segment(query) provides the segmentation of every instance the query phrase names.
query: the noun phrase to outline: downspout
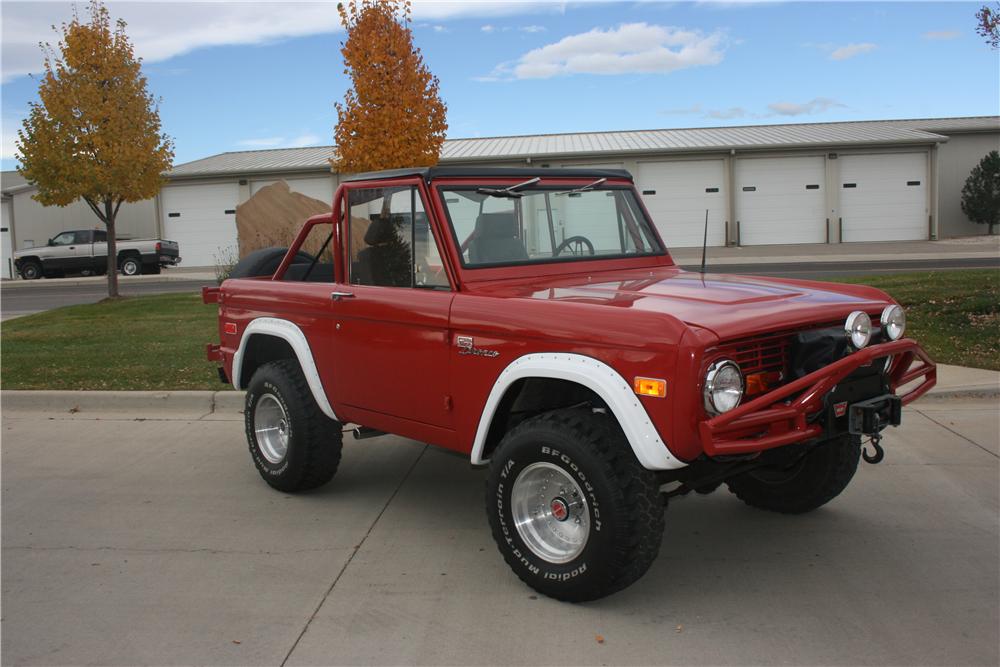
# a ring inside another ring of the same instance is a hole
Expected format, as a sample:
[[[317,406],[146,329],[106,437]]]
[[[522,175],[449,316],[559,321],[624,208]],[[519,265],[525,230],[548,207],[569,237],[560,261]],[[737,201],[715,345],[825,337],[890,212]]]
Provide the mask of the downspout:
[[[726,183],[727,203],[726,240],[727,246],[735,246],[739,245],[738,224],[736,220],[736,180],[735,176],[736,150],[732,148],[729,155],[726,159],[726,177],[728,182]]]

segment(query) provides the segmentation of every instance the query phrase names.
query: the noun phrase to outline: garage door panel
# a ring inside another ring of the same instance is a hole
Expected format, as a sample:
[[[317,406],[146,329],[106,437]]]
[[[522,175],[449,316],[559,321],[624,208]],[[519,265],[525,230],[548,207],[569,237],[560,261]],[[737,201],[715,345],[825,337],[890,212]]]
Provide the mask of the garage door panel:
[[[825,158],[818,156],[798,157],[738,159],[736,167],[737,188],[736,193],[737,217],[739,223],[741,245],[820,243],[826,242]]]
[[[700,247],[703,243],[705,211],[709,212],[708,246],[724,246],[726,241],[726,224],[727,206],[725,194],[725,175],[724,160],[710,160],[682,160],[640,163],[637,182],[644,202],[660,234],[668,248],[687,247]]]
[[[847,155],[841,157],[841,200],[842,240],[846,242],[859,241],[924,240],[929,237],[927,177],[927,153],[914,153]]]
[[[224,263],[236,255],[237,235],[234,212],[238,201],[238,186],[234,182],[225,184],[169,185],[162,190],[163,229],[165,238],[178,242],[183,267],[209,267]]]

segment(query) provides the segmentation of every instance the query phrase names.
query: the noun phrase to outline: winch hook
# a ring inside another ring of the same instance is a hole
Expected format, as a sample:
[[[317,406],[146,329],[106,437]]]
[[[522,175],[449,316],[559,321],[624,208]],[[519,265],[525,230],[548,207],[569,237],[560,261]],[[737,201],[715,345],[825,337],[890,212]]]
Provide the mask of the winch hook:
[[[874,449],[874,454],[869,455],[866,450],[862,447],[862,457],[868,464],[876,464],[880,462],[884,459],[884,449],[879,445],[882,438],[879,428],[880,424],[879,416],[875,414],[875,432],[871,434],[869,443]]]

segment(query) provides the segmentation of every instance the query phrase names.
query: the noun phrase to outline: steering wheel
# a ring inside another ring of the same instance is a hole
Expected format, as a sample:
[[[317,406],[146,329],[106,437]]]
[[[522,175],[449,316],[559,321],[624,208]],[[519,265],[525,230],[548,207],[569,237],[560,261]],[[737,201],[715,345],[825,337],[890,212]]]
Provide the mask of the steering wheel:
[[[585,245],[590,255],[596,255],[595,250],[591,241],[584,236],[576,235],[567,238],[561,242],[554,252],[554,256],[559,256],[566,248],[571,248],[572,254],[577,255],[582,255]]]

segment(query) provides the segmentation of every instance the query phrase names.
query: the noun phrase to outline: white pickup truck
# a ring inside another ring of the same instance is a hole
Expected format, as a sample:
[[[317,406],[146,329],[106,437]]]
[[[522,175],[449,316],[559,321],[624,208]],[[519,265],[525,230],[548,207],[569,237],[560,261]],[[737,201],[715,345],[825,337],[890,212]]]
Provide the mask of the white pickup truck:
[[[24,249],[14,252],[14,265],[19,275],[27,281],[44,277],[60,277],[73,273],[101,274],[107,270],[107,232],[103,230],[73,230],[62,232],[49,240],[45,246]],[[175,265],[181,262],[178,245],[175,241],[152,239],[127,240],[117,239],[118,268],[123,275],[130,276],[145,273],[155,274],[160,272],[161,267]]]

